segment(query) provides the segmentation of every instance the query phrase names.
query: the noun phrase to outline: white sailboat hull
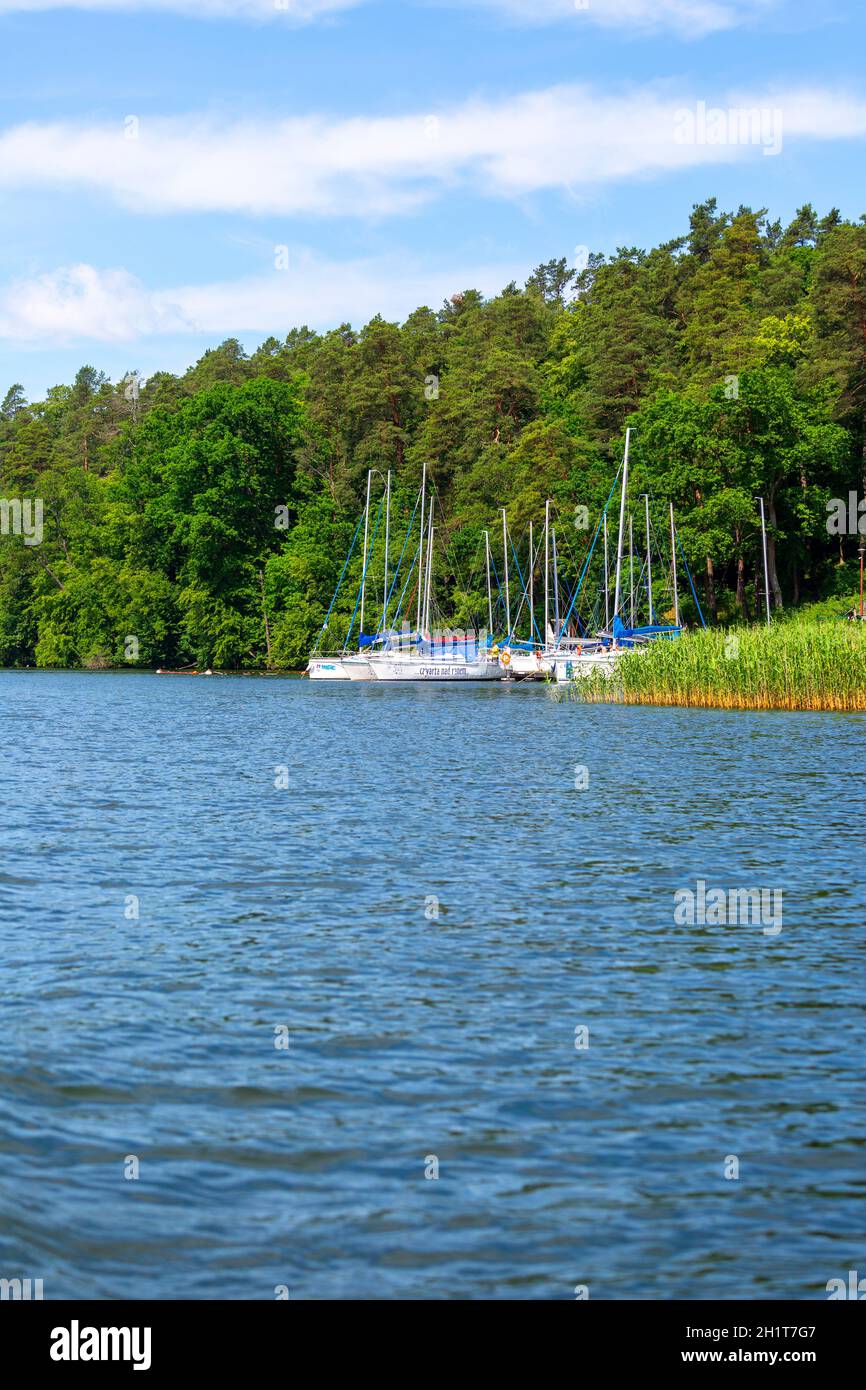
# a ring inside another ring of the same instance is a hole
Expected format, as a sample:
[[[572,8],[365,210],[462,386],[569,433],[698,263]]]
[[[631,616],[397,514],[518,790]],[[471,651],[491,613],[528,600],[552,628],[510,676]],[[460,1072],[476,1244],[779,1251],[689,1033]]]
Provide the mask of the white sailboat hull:
[[[359,656],[353,656],[343,659],[343,667],[351,681],[370,681],[375,679],[369,659]]]
[[[311,659],[306,672],[311,680],[369,681],[374,679],[369,660],[365,657],[357,655],[340,657]]]
[[[581,653],[573,652],[556,657],[553,662],[557,684],[563,684],[597,673],[607,677],[613,674],[620,655],[619,651],[602,650]]]
[[[344,669],[344,663],[342,658],[336,657],[334,658],[311,658],[308,664],[307,673],[310,680],[346,680],[350,679],[349,673]]]
[[[458,682],[502,679],[503,673],[497,662],[484,660],[462,660],[457,659],[437,660],[417,655],[397,656],[381,655],[370,660],[370,665],[376,681]]]
[[[546,678],[552,674],[553,667],[550,659],[540,652],[528,652],[520,651],[511,653],[510,661],[506,664],[502,662],[504,670],[514,677],[520,679]]]

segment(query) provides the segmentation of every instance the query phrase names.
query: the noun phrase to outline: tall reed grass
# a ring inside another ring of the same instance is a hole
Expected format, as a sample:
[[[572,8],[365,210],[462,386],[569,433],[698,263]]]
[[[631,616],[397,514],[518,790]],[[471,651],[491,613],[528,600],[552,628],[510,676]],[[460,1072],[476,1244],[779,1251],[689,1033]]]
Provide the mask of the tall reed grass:
[[[552,689],[559,700],[748,709],[866,711],[866,623],[838,621],[805,623],[781,623],[775,626],[702,631],[672,640],[655,640],[646,650],[623,653],[613,676],[592,675]]]

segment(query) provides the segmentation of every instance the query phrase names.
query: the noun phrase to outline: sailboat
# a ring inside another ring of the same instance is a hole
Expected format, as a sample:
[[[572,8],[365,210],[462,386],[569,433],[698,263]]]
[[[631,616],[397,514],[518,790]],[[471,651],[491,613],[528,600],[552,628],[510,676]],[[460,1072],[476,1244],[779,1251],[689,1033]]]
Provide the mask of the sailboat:
[[[358,651],[352,654],[345,648],[338,655],[321,655],[318,650],[325,633],[356,543],[360,527],[359,522],[315,648],[308,661],[307,674],[311,680],[371,680],[372,676],[367,660],[361,649],[361,637]],[[363,634],[367,576],[372,550],[369,540],[371,483],[374,470],[370,469],[367,474],[366,497],[364,516],[364,534],[362,576],[358,600],[360,604],[360,633]],[[387,476],[387,489],[388,501],[386,526],[385,581],[387,587],[388,549],[390,518],[390,494],[391,474],[389,469]],[[354,624],[354,613],[350,635]]]
[[[555,526],[551,526],[551,502],[549,498],[545,503],[544,540],[544,601],[543,634],[539,631],[535,618],[535,569],[541,546],[535,549],[532,520],[529,526],[529,551],[528,584],[523,584],[524,598],[528,604],[529,616],[529,636],[527,641],[516,641],[509,631],[508,642],[499,657],[511,678],[522,680],[549,679],[554,670],[553,659],[558,650],[563,626],[560,620],[560,592],[556,532]],[[551,616],[551,563],[552,567],[552,581],[553,612]]]
[[[631,430],[627,428],[622,470],[613,611],[611,615],[609,586],[607,506],[603,515],[604,557],[605,624],[596,637],[589,642],[572,638],[569,651],[561,642],[552,657],[557,683],[561,684],[597,672],[605,676],[612,675],[623,651],[645,650],[651,641],[679,637],[681,629],[677,565],[677,539],[672,502],[669,505],[671,552],[671,572],[674,608],[674,624],[661,624],[654,621],[652,581],[652,540],[648,494],[644,494],[646,525],[646,564],[648,625],[635,626],[634,556],[632,518],[629,518],[629,560],[630,584],[629,623],[625,623],[625,593],[623,581],[623,567],[629,471],[629,451]],[[692,592],[702,624],[703,618],[692,583]]]
[[[359,606],[360,620],[357,651],[348,651],[348,639],[341,653],[323,656],[318,649],[328,625],[360,528],[360,521],[315,649],[306,668],[311,679],[362,681],[470,681],[498,679],[502,674],[486,633],[463,632],[431,634],[431,621],[434,526],[432,490],[428,502],[427,471],[425,462],[419,492],[396,568],[390,573],[391,503],[391,471],[387,472],[385,498],[384,600],[381,621],[372,635],[364,634],[367,581],[382,509],[382,502],[371,539],[370,534],[370,489],[373,470],[368,471],[364,526],[362,577],[350,628],[350,637]],[[419,503],[421,510],[418,549],[409,571],[410,578],[417,562],[417,613],[414,633],[405,620],[398,632],[396,628],[408,584],[408,578],[392,615],[392,603],[402,562],[411,536]]]
[[[500,679],[501,672],[495,655],[488,649],[486,633],[462,632],[431,634],[433,551],[435,531],[432,490],[427,508],[426,463],[422,473],[421,498],[421,536],[418,553],[418,572],[416,625],[414,634],[405,621],[401,633],[387,632],[388,600],[383,615],[383,638],[379,642],[379,649],[371,651],[366,660],[373,680],[387,682],[460,682]]]

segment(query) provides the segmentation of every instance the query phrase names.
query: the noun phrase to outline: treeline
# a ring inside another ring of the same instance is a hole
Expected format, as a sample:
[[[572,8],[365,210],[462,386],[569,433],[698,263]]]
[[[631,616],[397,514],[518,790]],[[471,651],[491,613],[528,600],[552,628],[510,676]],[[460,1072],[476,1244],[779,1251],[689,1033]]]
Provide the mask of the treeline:
[[[615,476],[626,424],[633,426],[633,495],[649,492],[660,512],[670,499],[709,621],[754,617],[764,600],[758,496],[767,502],[771,599],[777,609],[854,590],[858,538],[828,534],[828,499],[863,493],[866,470],[866,225],[803,207],[788,228],[747,207],[726,214],[711,200],[692,209],[687,235],[650,251],[626,247],[575,270],[563,259],[540,265],[522,288],[512,283],[490,301],[468,288],[437,309],[419,308],[400,326],[377,317],[358,331],[345,324],[323,335],[300,327],[247,355],[234,339],[208,352],[182,377],[159,372],[141,385],[111,382],[88,366],[35,404],[14,384],[0,406],[0,499],[42,498],[43,543],[25,545],[6,506],[0,543],[0,665],[204,664],[225,668],[299,665],[320,628],[363,504],[367,469],[394,470],[394,533],[409,519],[424,462],[441,501],[447,535],[437,553],[437,589],[454,625],[469,624],[485,612],[484,580],[472,564],[502,505],[518,538],[551,496],[564,520],[582,504],[596,522]],[[334,630],[346,625],[360,562],[357,550]]]

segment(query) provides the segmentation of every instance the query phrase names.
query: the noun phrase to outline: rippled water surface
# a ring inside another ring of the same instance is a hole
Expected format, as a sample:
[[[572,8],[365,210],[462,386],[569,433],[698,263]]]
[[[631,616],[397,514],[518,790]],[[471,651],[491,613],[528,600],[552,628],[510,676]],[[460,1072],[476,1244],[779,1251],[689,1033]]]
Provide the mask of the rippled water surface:
[[[558,706],[538,687],[333,687],[290,680],[156,678],[148,674],[0,673],[2,1048],[0,1055],[0,1276],[43,1277],[45,1297],[273,1298],[279,1284],[296,1297],[572,1298],[579,1284],[594,1298],[824,1298],[827,1279],[866,1267],[863,1039],[866,720],[856,717]],[[703,878],[709,886],[782,889],[783,930],[768,936],[759,924],[677,925],[673,894]],[[575,767],[588,768],[589,787],[576,790]],[[739,1179],[725,1179],[728,1156],[739,1159]]]

